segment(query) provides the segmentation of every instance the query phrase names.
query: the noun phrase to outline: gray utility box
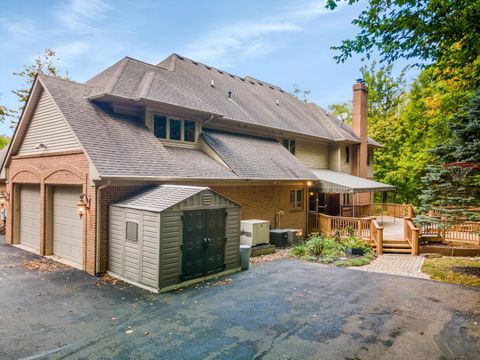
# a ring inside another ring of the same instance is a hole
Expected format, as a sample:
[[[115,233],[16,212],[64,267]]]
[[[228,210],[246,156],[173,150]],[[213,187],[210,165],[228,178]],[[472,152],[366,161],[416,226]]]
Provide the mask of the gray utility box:
[[[241,245],[247,245],[254,246],[262,244],[269,244],[269,237],[270,223],[269,221],[253,219],[254,220],[245,220],[241,221],[240,237],[240,241]]]

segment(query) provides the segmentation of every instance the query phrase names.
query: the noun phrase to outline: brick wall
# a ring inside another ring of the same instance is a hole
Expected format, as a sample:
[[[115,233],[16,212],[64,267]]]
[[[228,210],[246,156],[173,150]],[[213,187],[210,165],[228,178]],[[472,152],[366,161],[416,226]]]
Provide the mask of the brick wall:
[[[306,234],[306,208],[308,204],[306,200],[306,189],[300,185],[253,185],[231,186],[225,186],[211,185],[211,189],[236,202],[242,206],[241,211],[241,220],[252,219],[270,220],[272,228],[279,227],[277,223],[275,214],[277,210],[282,210],[285,214],[280,217],[280,227],[285,228],[303,228]],[[304,189],[304,209],[299,211],[290,209],[290,190]]]

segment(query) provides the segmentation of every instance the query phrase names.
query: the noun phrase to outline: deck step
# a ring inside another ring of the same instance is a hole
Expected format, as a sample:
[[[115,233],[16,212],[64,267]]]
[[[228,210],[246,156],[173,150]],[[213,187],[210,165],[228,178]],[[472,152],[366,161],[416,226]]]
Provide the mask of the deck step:
[[[406,253],[410,254],[411,253],[411,249],[401,248],[384,248],[383,251],[384,253],[388,252],[389,253]]]
[[[411,247],[409,243],[383,243],[383,247],[386,248],[407,248],[411,249]]]

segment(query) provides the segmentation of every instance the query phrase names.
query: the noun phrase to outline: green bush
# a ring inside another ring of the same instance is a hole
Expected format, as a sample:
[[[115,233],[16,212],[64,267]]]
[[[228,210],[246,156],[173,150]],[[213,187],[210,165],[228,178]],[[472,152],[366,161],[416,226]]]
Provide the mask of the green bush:
[[[300,257],[305,256],[306,253],[305,244],[303,243],[300,244],[293,247],[289,250],[289,255],[296,257]]]
[[[318,258],[314,256],[306,255],[308,256],[303,256],[302,259],[306,261],[310,261],[315,262],[319,259]]]
[[[325,238],[321,236],[312,236],[306,243],[306,247],[305,245],[306,251],[307,253],[312,256],[319,256],[322,254],[324,245]]]

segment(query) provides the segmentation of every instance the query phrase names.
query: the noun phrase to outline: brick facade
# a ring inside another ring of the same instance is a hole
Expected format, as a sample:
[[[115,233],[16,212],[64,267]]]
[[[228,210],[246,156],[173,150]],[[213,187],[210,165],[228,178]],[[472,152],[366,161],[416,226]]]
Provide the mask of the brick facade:
[[[308,206],[307,197],[307,188],[300,185],[247,185],[225,186],[211,185],[211,189],[238,203],[242,206],[241,211],[241,216],[242,220],[251,219],[256,219],[269,220],[273,228],[299,228],[303,229],[305,234],[307,229],[306,208]],[[304,189],[304,193],[303,210],[290,209],[290,190]],[[280,224],[278,224],[278,218],[275,213],[281,209],[285,214],[280,216]]]
[[[46,213],[47,203],[46,190],[47,186],[60,185],[76,185],[82,187],[82,191],[90,197],[91,205],[83,218],[83,248],[84,252],[82,268],[93,275],[95,264],[95,187],[90,186],[88,177],[89,165],[88,160],[83,153],[78,151],[52,155],[46,154],[34,157],[26,156],[14,156],[8,168],[8,176],[6,186],[9,196],[9,200],[7,204],[6,242],[13,245],[16,241],[13,231],[15,227],[15,211],[16,201],[15,197],[16,187],[22,184],[38,184],[40,189],[40,202],[41,206],[40,213],[40,247],[39,251],[41,255],[46,255]]]

